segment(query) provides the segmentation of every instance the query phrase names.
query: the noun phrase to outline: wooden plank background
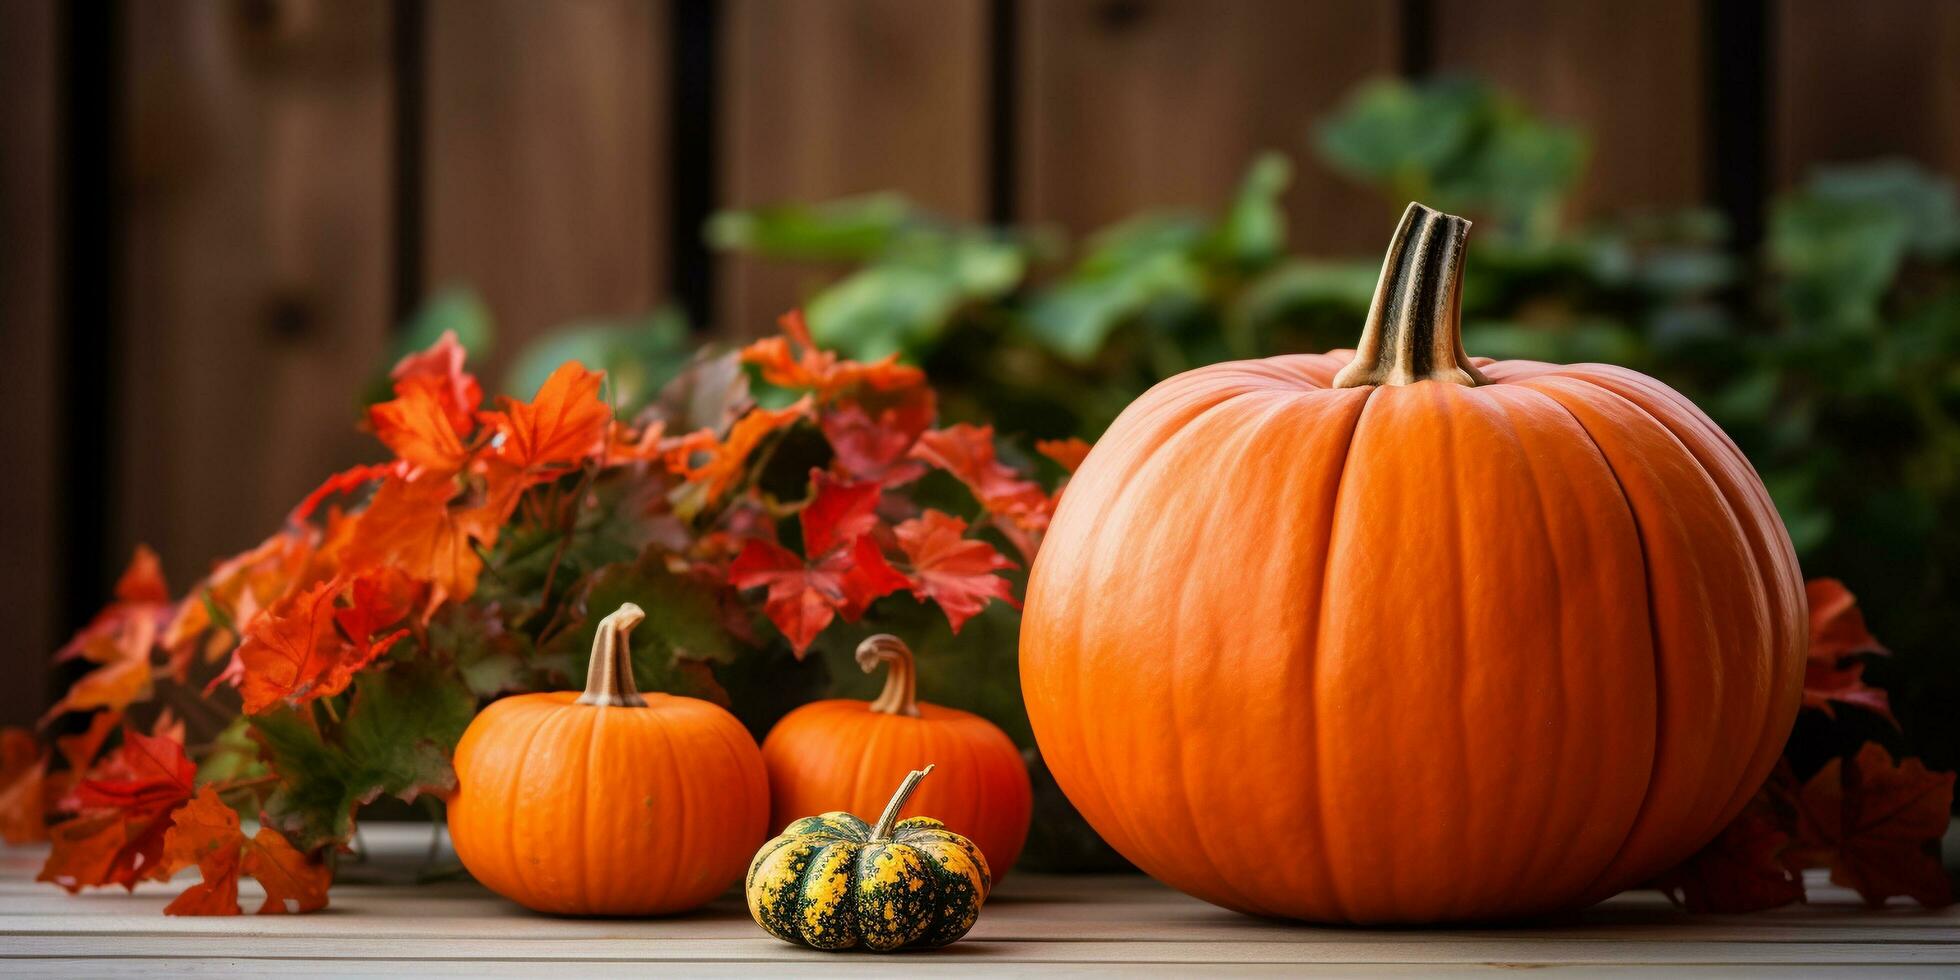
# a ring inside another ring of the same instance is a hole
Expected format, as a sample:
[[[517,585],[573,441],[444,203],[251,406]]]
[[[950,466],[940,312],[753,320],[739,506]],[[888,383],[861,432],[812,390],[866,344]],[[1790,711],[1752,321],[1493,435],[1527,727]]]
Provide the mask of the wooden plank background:
[[[1817,163],[1894,155],[1960,173],[1960,4],[1947,0],[1666,0],[1620,5],[1528,0],[825,0],[97,0],[0,2],[0,256],[0,450],[14,471],[0,492],[0,621],[8,625],[0,723],[30,721],[49,694],[44,654],[94,609],[138,540],[157,546],[176,587],[265,533],[318,476],[374,454],[352,425],[357,386],[374,371],[411,298],[450,283],[470,283],[487,298],[502,336],[491,379],[525,341],[569,319],[637,313],[676,296],[713,312],[711,330],[749,335],[832,273],[709,257],[693,222],[714,207],[897,189],[950,216],[1049,223],[1077,235],[1146,206],[1211,206],[1226,196],[1252,152],[1275,147],[1294,156],[1299,174],[1289,200],[1296,246],[1315,253],[1365,253],[1380,247],[1377,202],[1312,160],[1309,129],[1364,78],[1474,72],[1595,137],[1577,218],[1631,208],[1738,203],[1722,187],[1788,187]],[[1741,65],[1760,65],[1763,105],[1716,90]]]

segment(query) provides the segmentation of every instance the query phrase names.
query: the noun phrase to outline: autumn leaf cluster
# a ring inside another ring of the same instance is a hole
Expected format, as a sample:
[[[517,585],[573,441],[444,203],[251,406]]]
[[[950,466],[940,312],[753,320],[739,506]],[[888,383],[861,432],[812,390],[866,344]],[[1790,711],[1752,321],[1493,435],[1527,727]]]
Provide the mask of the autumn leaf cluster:
[[[1017,604],[1013,574],[1033,560],[1063,482],[1088,448],[1077,441],[1040,444],[1053,487],[1003,459],[990,426],[938,424],[936,398],[921,371],[890,358],[864,364],[816,347],[795,313],[778,335],[718,356],[702,355],[643,410],[628,414],[610,402],[606,377],[573,361],[560,366],[530,399],[487,399],[453,334],[402,360],[391,372],[392,397],[366,409],[364,424],[391,457],[328,476],[264,542],[220,562],[184,596],[172,598],[155,555],[140,547],[106,609],[56,655],[88,667],[42,722],[87,730],[52,740],[18,729],[0,735],[0,829],[10,841],[51,840],[43,878],[70,890],[164,879],[195,866],[202,878],[169,906],[173,914],[238,914],[240,878],[256,878],[266,894],[261,913],[323,908],[336,854],[349,845],[360,808],[386,795],[409,801],[454,790],[450,752],[480,704],[507,693],[564,688],[582,674],[597,616],[627,600],[650,611],[633,664],[639,687],[730,701],[716,671],[775,646],[799,660],[834,622],[856,622],[883,600],[938,608],[955,633],[990,602]],[[220,720],[213,737],[186,744],[184,724],[154,706],[167,693]],[[910,490],[932,472],[962,503],[922,506]],[[139,713],[159,719],[144,732],[128,720]]]
[[[1869,905],[1881,906],[1894,897],[1907,897],[1926,907],[1942,907],[1953,902],[1951,882],[1941,864],[1938,844],[1948,825],[1956,775],[1929,771],[1918,759],[1896,760],[1882,744],[1867,741],[1851,758],[1832,758],[1807,779],[1801,779],[1786,756],[1766,784],[1713,842],[1654,884],[1691,912],[1752,912],[1805,901],[1803,870],[1829,869],[1831,882],[1855,890]],[[1834,718],[1837,705],[1854,705],[1892,721],[1886,692],[1865,684],[1863,658],[1887,653],[1868,630],[1854,598],[1836,579],[1817,579],[1808,584],[1810,644],[1803,707]]]

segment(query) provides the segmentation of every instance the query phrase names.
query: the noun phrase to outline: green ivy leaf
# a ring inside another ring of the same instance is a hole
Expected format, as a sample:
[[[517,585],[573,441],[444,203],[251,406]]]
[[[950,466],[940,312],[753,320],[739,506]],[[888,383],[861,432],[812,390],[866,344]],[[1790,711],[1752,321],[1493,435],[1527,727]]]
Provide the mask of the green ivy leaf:
[[[1241,269],[1254,270],[1264,267],[1281,256],[1285,248],[1287,228],[1281,197],[1291,180],[1292,166],[1283,154],[1269,152],[1258,157],[1247,171],[1231,204],[1212,235],[1208,251],[1216,257]]]
[[[454,774],[448,759],[475,711],[476,701],[459,678],[426,661],[409,660],[360,674],[345,719],[333,737],[325,741],[306,715],[289,708],[252,717],[252,725],[282,781],[265,805],[264,819],[304,849],[343,843],[352,836],[355,809],[387,793],[410,801],[423,792],[454,789]]]
[[[694,355],[693,337],[686,315],[671,305],[649,315],[622,322],[578,323],[559,328],[537,339],[519,353],[505,378],[504,391],[518,398],[531,399],[551,373],[566,361],[576,361],[593,370],[606,371],[607,395],[621,417],[628,417],[651,400],[665,384],[679,374]]]
[[[561,663],[574,684],[584,681],[598,622],[626,602],[636,603],[646,612],[646,619],[631,635],[634,678],[639,690],[703,698],[726,706],[729,698],[716,681],[708,664],[731,662],[738,651],[722,614],[723,593],[705,583],[667,570],[664,554],[654,548],[637,560],[605,566],[586,578],[569,601],[572,625],[545,643],[538,652],[544,661]]]
[[[704,236],[715,249],[747,251],[775,258],[839,261],[866,261],[884,252],[901,229],[925,219],[902,195],[883,193],[813,204],[791,204],[717,213],[708,220]]]

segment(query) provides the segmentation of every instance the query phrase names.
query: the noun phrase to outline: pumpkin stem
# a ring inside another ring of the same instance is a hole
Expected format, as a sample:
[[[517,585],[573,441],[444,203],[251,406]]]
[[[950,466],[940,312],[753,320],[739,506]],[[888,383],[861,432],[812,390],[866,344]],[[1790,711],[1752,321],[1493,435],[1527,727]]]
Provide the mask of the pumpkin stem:
[[[632,670],[629,634],[645,617],[643,610],[635,604],[628,602],[600,621],[593,640],[586,687],[576,703],[598,706],[633,707],[646,706],[646,701],[637,691]]]
[[[873,673],[881,663],[889,666],[886,683],[880,696],[870,704],[870,710],[883,713],[919,717],[921,713],[917,705],[916,692],[916,672],[912,653],[903,641],[891,634],[877,634],[862,641],[855,652],[855,659],[864,673]]]
[[[924,769],[911,771],[902,782],[882,813],[871,834],[870,841],[885,841],[890,839],[899,814],[919,784],[934,768],[934,764],[928,764]]]
[[[1474,386],[1490,383],[1463,351],[1460,323],[1461,273],[1470,221],[1411,202],[1389,244],[1367,320],[1353,360],[1334,376],[1333,387],[1341,388],[1371,385],[1404,385],[1427,380]]]

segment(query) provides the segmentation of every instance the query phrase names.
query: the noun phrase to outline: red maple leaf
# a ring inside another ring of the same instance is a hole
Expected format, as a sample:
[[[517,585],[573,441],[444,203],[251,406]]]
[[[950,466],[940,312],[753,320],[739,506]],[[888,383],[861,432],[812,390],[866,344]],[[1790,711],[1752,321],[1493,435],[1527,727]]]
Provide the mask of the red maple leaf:
[[[324,863],[309,860],[276,830],[262,826],[251,839],[243,835],[237,813],[223,803],[213,786],[204,786],[190,802],[176,811],[166,839],[164,861],[174,867],[197,865],[202,875],[201,882],[190,887],[164,909],[170,915],[239,915],[238,890],[240,873],[249,874],[258,879],[268,894],[259,914],[276,914],[291,911],[308,912],[325,907],[332,873]]]
[[[497,451],[503,459],[521,469],[534,472],[548,467],[580,464],[589,458],[604,453],[613,412],[599,396],[604,377],[603,373],[587,371],[579,362],[569,361],[557,367],[529,403],[506,397],[500,399],[503,411],[486,413],[485,418],[499,430],[503,440]]]
[[[819,425],[834,453],[833,468],[842,475],[856,480],[874,480],[886,486],[896,486],[915,480],[926,471],[923,463],[910,457],[908,452],[930,426],[937,410],[933,390],[922,386],[904,390],[896,398],[841,402],[821,413]]]
[[[922,385],[925,376],[918,368],[898,364],[896,353],[869,364],[839,358],[834,352],[823,350],[813,342],[801,310],[793,310],[778,319],[783,335],[755,341],[742,350],[742,361],[760,366],[764,380],[779,387],[813,391],[824,402],[860,385],[879,391],[891,391]]]
[[[737,589],[768,587],[764,612],[788,638],[799,659],[818,634],[838,615],[855,622],[874,599],[909,586],[911,581],[890,566],[872,535],[877,522],[875,512],[880,492],[876,483],[857,484],[834,480],[820,470],[812,472],[816,490],[801,514],[805,558],[765,538],[749,538],[729,568],[729,580]]]
[[[1829,866],[1833,883],[1854,889],[1873,907],[1893,896],[1909,896],[1925,907],[1942,907],[1952,902],[1951,886],[1938,857],[1938,842],[1947,829],[1955,779],[1954,773],[1932,773],[1916,758],[1896,763],[1882,745],[1868,741],[1848,765],[1841,759],[1833,759],[1805,784],[1797,801],[1797,837],[1782,859],[1789,868]]]
[[[79,679],[43,717],[43,724],[66,712],[102,709],[118,711],[149,694],[152,676],[151,661],[161,630],[174,615],[156,554],[140,545],[115,588],[115,600],[58,652],[56,660],[85,659],[99,666]]]
[[[1889,652],[1870,634],[1853,595],[1836,579],[1822,578],[1810,580],[1805,588],[1809,605],[1810,648],[1806,666],[1804,706],[1834,717],[1833,702],[1852,704],[1877,713],[1895,725],[1886,691],[1866,685],[1862,677],[1865,664],[1853,658],[1865,655],[1884,655]]]
[[[1717,838],[1680,865],[1658,877],[1652,885],[1690,913],[1741,913],[1758,911],[1804,901],[1805,893],[1801,873],[1784,865],[1780,858],[1791,837],[1768,800],[1760,794]]]
[[[132,890],[138,881],[167,879],[174,870],[163,859],[164,838],[170,824],[169,814],[191,797],[195,768],[184,752],[182,744],[170,738],[145,735],[126,728],[123,743],[77,785],[71,796],[80,814],[49,829],[53,848],[36,880],[53,882],[72,892],[88,886],[119,884]]]
[[[455,432],[466,434],[472,430],[474,414],[482,400],[482,389],[477,380],[464,369],[466,354],[454,331],[445,331],[432,347],[403,357],[390,373],[398,396],[407,388],[420,388],[430,393],[441,407]]]
[[[963,423],[922,434],[910,455],[948,472],[966,485],[987,512],[1002,519],[996,525],[1026,560],[1032,561],[1054,509],[1054,499],[1035,483],[997,459],[992,427]]]
[[[1016,566],[985,541],[965,538],[966,522],[943,512],[927,509],[921,517],[905,521],[896,528],[897,541],[911,562],[913,595],[938,602],[956,634],[966,620],[980,611],[988,599],[1000,599],[1018,607],[1008,582],[995,572]]]
[[[350,582],[338,576],[277,602],[247,626],[245,639],[236,653],[242,670],[237,682],[247,714],[257,714],[281,702],[300,703],[344,691],[355,673],[385,652],[407,632],[406,628],[383,634],[381,630],[404,619],[413,607],[418,594],[411,580],[393,569],[380,569]],[[345,608],[336,604],[344,592],[352,598]]]

